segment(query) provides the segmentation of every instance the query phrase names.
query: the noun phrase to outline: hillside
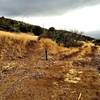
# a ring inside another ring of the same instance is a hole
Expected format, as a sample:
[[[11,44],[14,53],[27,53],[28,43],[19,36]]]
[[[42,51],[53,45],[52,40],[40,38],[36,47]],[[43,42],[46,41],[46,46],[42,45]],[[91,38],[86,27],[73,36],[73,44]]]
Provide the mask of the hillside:
[[[89,36],[92,36],[93,38],[100,39],[100,31],[95,31],[91,32],[89,32],[85,35]]]
[[[66,48],[62,46],[60,46],[52,40],[45,38],[38,39],[38,36],[24,34],[24,33],[19,34],[8,32],[0,31],[0,100],[100,100],[100,46],[97,46],[90,42],[82,42],[82,45],[79,47],[74,47]],[[45,50],[47,50],[47,54],[48,60],[46,60],[46,54]]]
[[[95,39],[88,36],[86,36],[83,34],[81,33],[83,32],[73,31],[61,30],[57,30],[53,27],[48,28],[50,29],[43,28],[39,26],[29,24],[19,21],[13,20],[8,18],[2,17],[0,17],[0,30],[13,32],[17,32],[19,34],[21,32],[23,32],[29,34],[34,34],[42,37],[46,37],[51,39],[55,41],[59,44],[64,44],[65,47],[75,46],[73,44],[76,42],[77,44],[77,41],[91,41],[95,40]],[[71,43],[72,45],[70,45]]]
[[[42,28],[39,26],[33,25],[19,21],[18,21],[11,19],[3,17],[0,17],[0,30],[14,32],[18,32],[18,33],[22,32],[27,33],[33,33],[37,35],[38,33],[38,35],[43,32],[43,28]]]

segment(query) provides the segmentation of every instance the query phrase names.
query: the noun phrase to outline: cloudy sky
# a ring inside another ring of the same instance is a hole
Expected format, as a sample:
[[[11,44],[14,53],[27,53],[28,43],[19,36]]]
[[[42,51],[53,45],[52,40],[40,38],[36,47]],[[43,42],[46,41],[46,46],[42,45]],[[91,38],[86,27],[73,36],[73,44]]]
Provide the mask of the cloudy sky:
[[[99,21],[100,15],[100,0],[0,0],[0,16],[3,16],[11,18],[18,20],[25,21],[25,22],[37,25],[41,25],[41,26],[49,28],[49,27],[53,26],[58,29],[76,30],[82,31],[89,34],[90,35],[95,36],[96,33],[96,36],[100,36],[99,34],[100,30],[100,19]]]

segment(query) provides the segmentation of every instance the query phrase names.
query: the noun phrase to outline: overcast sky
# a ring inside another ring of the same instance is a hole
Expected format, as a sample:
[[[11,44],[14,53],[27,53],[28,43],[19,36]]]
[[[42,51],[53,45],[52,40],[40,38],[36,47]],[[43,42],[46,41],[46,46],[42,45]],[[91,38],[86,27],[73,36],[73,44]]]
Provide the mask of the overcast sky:
[[[53,26],[56,28],[71,30],[77,30],[85,32],[90,32],[95,31],[95,32],[100,30],[100,10],[100,0],[0,0],[0,16],[3,16],[16,19],[19,20],[24,21],[28,23],[39,25],[49,28],[49,27]]]

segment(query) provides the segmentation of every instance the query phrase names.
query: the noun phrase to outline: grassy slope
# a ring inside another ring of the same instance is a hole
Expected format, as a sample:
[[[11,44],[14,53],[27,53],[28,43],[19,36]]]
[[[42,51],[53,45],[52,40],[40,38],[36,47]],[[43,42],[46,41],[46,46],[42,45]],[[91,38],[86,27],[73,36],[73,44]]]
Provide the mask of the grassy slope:
[[[0,17],[0,30],[8,31],[13,32],[19,32],[17,33],[22,32],[26,32],[28,35],[30,32],[35,34],[36,35],[43,36],[47,37],[46,36],[61,43],[64,42],[65,44],[65,40],[67,42],[74,40],[79,40],[88,41],[86,40],[91,41],[96,39],[87,36],[83,36],[85,35],[81,33],[83,32],[74,31],[60,30],[55,30],[57,29],[52,30],[51,28],[51,30],[44,28],[43,28],[39,26],[33,25],[19,21],[13,20],[8,18],[2,17]]]
[[[25,35],[18,35],[11,33],[1,31],[0,34],[0,100],[99,100],[100,98],[100,74],[97,68],[99,69],[100,67],[100,47],[95,45],[91,43],[83,43],[83,47],[73,48],[68,48],[60,47],[54,42],[48,39],[44,39],[38,40],[36,36]],[[45,57],[44,48],[48,48],[48,54],[49,60],[45,62]]]

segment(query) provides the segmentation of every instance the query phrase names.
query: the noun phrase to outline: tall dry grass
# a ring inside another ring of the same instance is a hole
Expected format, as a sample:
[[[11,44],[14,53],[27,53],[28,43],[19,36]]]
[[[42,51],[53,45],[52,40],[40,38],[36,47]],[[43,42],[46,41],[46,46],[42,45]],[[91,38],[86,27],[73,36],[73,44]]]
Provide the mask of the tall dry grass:
[[[4,31],[0,31],[0,61],[2,59],[6,60],[4,59],[13,59],[17,57],[22,57],[26,55],[24,54],[30,53],[30,49],[34,51],[34,47],[35,49],[38,43],[39,45],[38,41],[38,37],[36,36],[34,36],[22,33],[17,34],[17,33],[6,32]]]
[[[0,31],[0,53],[3,53],[0,55],[4,54],[3,49],[7,51],[8,53],[5,53],[5,55],[9,53],[10,54],[13,53],[12,56],[13,56],[15,52],[15,56],[16,54],[21,55],[25,53],[23,52],[28,52],[29,54],[29,49],[37,50],[36,52],[38,53],[40,49],[38,48],[42,48],[41,51],[42,53],[44,49],[47,48],[49,53],[54,54],[64,55],[67,56],[65,55],[69,56],[73,54],[73,57],[74,55],[76,59],[76,56],[79,58],[89,54],[92,54],[93,53],[93,49],[91,49],[95,46],[94,45],[93,43],[89,43],[83,42],[83,45],[80,47],[74,47],[66,48],[62,46],[57,46],[59,45],[55,42],[49,39],[43,38],[39,40],[38,41],[38,36],[30,35],[23,33],[17,34],[19,33],[14,33],[2,31]],[[100,53],[100,47],[96,47],[98,48],[96,49],[99,55]]]
[[[25,43],[31,40],[36,41],[38,40],[38,36],[29,35],[24,33],[19,33],[21,34],[15,33],[11,32],[13,33],[10,32],[0,31],[0,39],[7,41],[10,40],[15,40],[22,41],[23,44],[27,44]]]

